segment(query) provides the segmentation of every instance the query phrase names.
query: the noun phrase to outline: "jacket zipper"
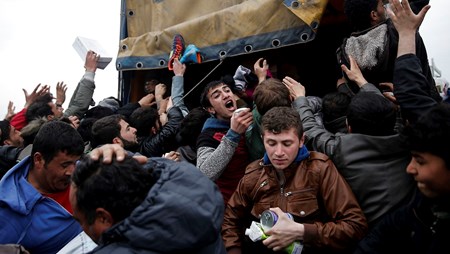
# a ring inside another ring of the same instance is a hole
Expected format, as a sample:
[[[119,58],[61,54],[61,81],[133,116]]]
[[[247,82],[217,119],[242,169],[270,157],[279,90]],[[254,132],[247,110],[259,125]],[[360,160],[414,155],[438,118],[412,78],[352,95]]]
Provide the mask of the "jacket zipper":
[[[286,201],[284,193],[284,188],[286,181],[286,179],[283,171],[282,170],[280,171],[275,171],[277,176],[278,181],[280,185],[280,190],[281,202],[280,207],[282,210],[286,210],[287,206],[286,205]]]
[[[313,188],[306,188],[306,189],[295,191],[290,191],[285,193],[284,196],[287,197],[288,197],[295,193],[295,194],[298,193],[307,192],[315,189]]]
[[[260,185],[257,190],[256,190],[252,199],[253,200],[255,200],[255,198],[259,190],[266,185],[267,185],[268,181],[269,180],[264,180]]]

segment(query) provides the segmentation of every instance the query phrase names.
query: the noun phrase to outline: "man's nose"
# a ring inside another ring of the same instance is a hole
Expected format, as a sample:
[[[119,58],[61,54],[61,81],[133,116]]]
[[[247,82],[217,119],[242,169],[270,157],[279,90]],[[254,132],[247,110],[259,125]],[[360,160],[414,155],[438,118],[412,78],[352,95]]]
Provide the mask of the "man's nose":
[[[416,163],[413,157],[410,162],[407,166],[406,171],[408,174],[415,175],[417,174],[416,165]]]

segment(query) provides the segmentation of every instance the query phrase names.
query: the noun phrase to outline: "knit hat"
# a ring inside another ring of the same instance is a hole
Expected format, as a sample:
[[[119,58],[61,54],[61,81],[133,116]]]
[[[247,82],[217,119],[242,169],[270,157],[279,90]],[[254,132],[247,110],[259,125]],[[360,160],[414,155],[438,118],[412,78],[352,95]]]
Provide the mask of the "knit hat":
[[[119,101],[116,98],[112,97],[108,97],[102,100],[98,103],[98,106],[106,107],[111,109],[116,113],[120,107],[121,106]]]
[[[10,130],[10,122],[7,120],[2,120],[4,121],[0,121],[0,146],[4,144],[3,143],[5,140],[9,138]]]

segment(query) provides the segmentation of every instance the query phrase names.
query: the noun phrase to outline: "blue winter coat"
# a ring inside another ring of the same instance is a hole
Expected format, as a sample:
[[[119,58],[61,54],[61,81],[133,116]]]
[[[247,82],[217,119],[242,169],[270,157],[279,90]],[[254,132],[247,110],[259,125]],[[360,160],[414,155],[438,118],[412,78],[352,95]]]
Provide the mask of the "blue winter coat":
[[[0,244],[12,243],[19,244],[23,246],[32,253],[55,253],[63,247],[72,239],[82,231],[82,229],[78,222],[74,220],[71,214],[53,199],[42,196],[26,179],[32,162],[29,156],[13,167],[0,181]]]

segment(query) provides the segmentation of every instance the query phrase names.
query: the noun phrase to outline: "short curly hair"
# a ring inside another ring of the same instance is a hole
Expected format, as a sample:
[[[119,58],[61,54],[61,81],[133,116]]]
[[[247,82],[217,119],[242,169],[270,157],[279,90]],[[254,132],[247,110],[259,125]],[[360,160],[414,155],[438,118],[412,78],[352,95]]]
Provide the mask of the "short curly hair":
[[[304,131],[301,119],[299,114],[296,110],[291,107],[286,107],[280,106],[282,107],[274,107],[266,112],[262,117],[261,124],[261,134],[264,135],[265,130],[276,134],[278,134],[284,131],[294,128],[298,136],[298,138],[302,138]]]
[[[361,31],[367,29],[371,27],[371,23],[370,14],[373,10],[376,10],[379,0],[345,0],[344,5],[344,11],[347,17],[351,23],[355,31]]]

